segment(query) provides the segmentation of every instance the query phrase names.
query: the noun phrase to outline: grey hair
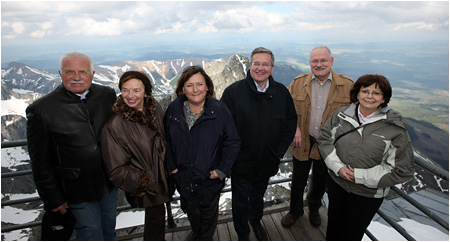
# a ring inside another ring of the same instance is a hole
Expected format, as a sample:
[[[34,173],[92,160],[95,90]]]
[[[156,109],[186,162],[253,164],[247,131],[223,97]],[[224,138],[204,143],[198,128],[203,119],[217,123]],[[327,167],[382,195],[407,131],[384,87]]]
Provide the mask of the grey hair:
[[[326,49],[328,52],[330,56],[330,60],[332,58],[332,54],[331,51],[328,47],[324,46],[318,46],[316,47],[315,47],[311,50],[310,55],[311,57],[311,54],[314,50],[319,49]]]
[[[266,48],[262,47],[257,47],[259,48],[254,49],[251,54],[251,62],[253,62],[253,56],[258,53],[265,53],[270,54],[271,58],[272,65],[274,65],[275,61],[274,55],[272,51]]]
[[[62,71],[62,67],[64,59],[69,57],[73,57],[82,58],[88,59],[90,67],[90,69],[91,75],[94,71],[94,65],[92,59],[88,56],[82,53],[78,52],[71,52],[64,55],[60,58],[59,71]]]

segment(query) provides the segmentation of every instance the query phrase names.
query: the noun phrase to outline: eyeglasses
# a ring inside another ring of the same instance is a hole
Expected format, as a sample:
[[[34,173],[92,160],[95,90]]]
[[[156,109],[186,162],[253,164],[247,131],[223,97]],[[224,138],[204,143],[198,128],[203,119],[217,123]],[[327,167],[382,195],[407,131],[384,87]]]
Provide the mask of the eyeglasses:
[[[264,63],[257,62],[253,62],[251,63],[252,67],[259,67],[261,66],[265,68],[273,66],[272,65],[271,63],[263,62]]]
[[[377,91],[373,91],[371,92],[368,90],[360,90],[360,93],[364,95],[365,96],[369,96],[371,93],[373,97],[379,97],[383,95],[383,94]]]
[[[182,73],[185,73],[191,70],[194,70],[204,72],[204,69],[202,67],[195,65],[193,66],[189,66],[183,69]]]
[[[314,59],[309,61],[311,62],[309,63],[316,65],[320,62],[320,63],[324,63],[325,64],[329,62],[331,60],[329,59],[322,59],[320,60]]]

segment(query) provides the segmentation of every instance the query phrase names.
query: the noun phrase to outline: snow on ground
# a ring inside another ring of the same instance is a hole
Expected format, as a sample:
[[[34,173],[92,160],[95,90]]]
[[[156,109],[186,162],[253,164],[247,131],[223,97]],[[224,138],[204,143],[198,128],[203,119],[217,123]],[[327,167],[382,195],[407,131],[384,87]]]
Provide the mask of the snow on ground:
[[[4,241],[28,241],[29,239],[29,234],[31,233],[31,229],[29,228],[25,228],[25,229],[2,233],[1,235],[4,236]]]
[[[15,224],[20,224],[27,223],[33,221],[39,216],[40,212],[40,210],[25,210],[12,207],[8,206],[6,206],[2,208],[1,212],[2,218],[1,217],[2,222],[10,223]]]
[[[28,101],[30,100],[26,99],[17,99],[16,97],[12,96],[11,95],[11,99],[7,100],[1,100],[1,113],[2,115],[11,114],[15,114],[20,115],[24,117],[26,117],[25,111],[28,106],[27,100]]]
[[[124,211],[126,212],[121,212],[116,218],[116,230],[119,229],[124,228],[141,225],[144,224],[145,212],[146,211]]]
[[[406,229],[407,233],[409,233],[412,237],[418,241],[449,241],[449,235],[444,233],[437,229],[431,226],[421,224],[413,220],[405,218],[400,218],[402,222],[399,222],[399,225]],[[372,222],[367,229],[380,241],[408,241],[393,228],[391,227],[375,221]],[[364,234],[363,241],[371,241],[371,239]]]
[[[29,156],[27,152],[21,147],[15,147],[13,148],[7,148],[1,149],[1,166],[9,169],[13,171],[17,171],[17,170],[16,166],[29,164],[28,159],[29,161]]]

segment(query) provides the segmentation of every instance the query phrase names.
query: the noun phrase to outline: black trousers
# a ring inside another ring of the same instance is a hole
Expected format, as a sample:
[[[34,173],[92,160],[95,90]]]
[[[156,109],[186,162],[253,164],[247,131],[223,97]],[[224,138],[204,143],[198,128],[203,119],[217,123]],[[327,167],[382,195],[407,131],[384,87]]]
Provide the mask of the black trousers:
[[[343,189],[330,177],[328,177],[328,196],[329,200],[328,215],[328,222],[326,236],[326,240],[337,241],[355,241],[362,240],[365,231],[370,224],[373,217],[383,202],[383,198],[373,198],[360,196],[353,193],[349,193]]]
[[[316,160],[310,159],[307,161],[300,161],[293,156],[293,173],[291,191],[290,213],[297,216],[303,214],[303,196],[307,183],[310,171],[312,165],[312,179],[307,197],[309,211],[318,211],[322,204],[321,200],[326,190],[327,168],[325,162],[322,160]]]
[[[249,222],[252,226],[259,224],[260,220],[262,219],[264,207],[264,195],[267,189],[269,178],[256,182],[251,182],[233,175],[232,173],[231,177],[232,189],[232,207],[233,221],[235,229],[240,239],[248,239],[250,231]]]
[[[218,208],[220,193],[214,197],[208,207],[194,207],[191,201],[188,199],[186,210],[187,215],[191,225],[192,232],[192,236],[193,237],[189,236],[189,240],[193,240],[212,241],[217,226],[218,216]]]
[[[144,241],[164,241],[165,239],[165,208],[164,203],[160,205],[153,206],[151,207],[145,208],[145,214],[144,235]]]

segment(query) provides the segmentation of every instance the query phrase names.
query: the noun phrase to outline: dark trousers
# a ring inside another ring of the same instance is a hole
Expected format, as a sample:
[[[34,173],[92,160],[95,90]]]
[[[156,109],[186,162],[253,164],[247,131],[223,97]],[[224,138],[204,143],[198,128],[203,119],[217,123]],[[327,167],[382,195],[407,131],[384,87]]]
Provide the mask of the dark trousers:
[[[248,222],[253,225],[258,224],[262,218],[263,214],[264,206],[264,202],[263,198],[268,184],[269,178],[253,183],[244,179],[231,175],[232,195],[232,210],[234,226],[239,238],[243,239],[247,239],[249,237],[250,229]]]
[[[144,241],[164,241],[165,239],[165,208],[164,203],[160,205],[153,206],[151,207],[145,208],[145,214],[144,235]]]
[[[309,211],[318,211],[322,204],[321,200],[326,190],[327,168],[325,162],[322,160],[315,160],[311,159],[307,161],[300,161],[293,157],[293,173],[291,191],[290,213],[297,216],[303,214],[303,196],[308,179],[311,167],[312,165],[312,179],[307,197]]]
[[[365,231],[369,225],[373,217],[383,202],[383,198],[373,198],[365,197],[348,192],[343,189],[330,177],[328,177],[328,196],[329,200],[328,215],[328,222],[326,236],[326,240],[337,241],[358,241],[362,240]]]
[[[208,207],[194,207],[191,201],[188,200],[186,208],[186,212],[192,228],[192,232],[189,236],[188,240],[193,240],[212,241],[217,226],[218,216],[218,205],[220,196],[220,192],[218,195],[214,197]]]

